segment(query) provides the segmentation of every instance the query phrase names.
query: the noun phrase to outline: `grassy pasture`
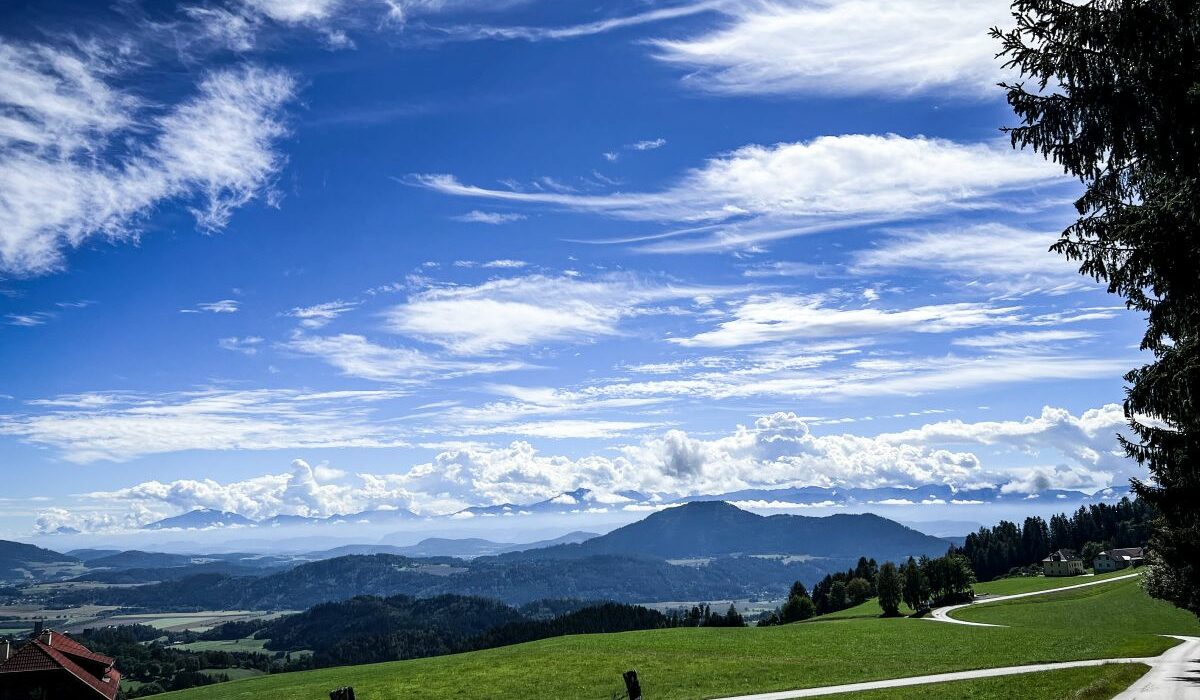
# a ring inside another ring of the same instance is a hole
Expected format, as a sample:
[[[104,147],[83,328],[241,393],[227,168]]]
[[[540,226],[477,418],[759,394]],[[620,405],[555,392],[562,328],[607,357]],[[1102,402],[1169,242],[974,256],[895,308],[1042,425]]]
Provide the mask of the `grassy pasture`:
[[[1099,667],[1069,669],[975,680],[951,682],[832,696],[846,700],[998,700],[1004,698],[1020,698],[1024,700],[1109,700],[1142,676],[1150,668],[1142,664],[1112,664]]]
[[[331,688],[352,684],[362,700],[419,697],[428,699],[519,696],[528,690],[533,669],[539,696],[567,698],[606,698],[620,689],[620,672],[631,668],[639,670],[647,696],[656,700],[689,700],[991,667],[1080,659],[1155,656],[1176,643],[1156,635],[1163,633],[1200,634],[1200,624],[1188,614],[1148,598],[1133,579],[1067,593],[981,606],[964,612],[962,617],[1011,625],[1004,628],[967,627],[914,619],[855,618],[768,628],[725,629],[703,628],[564,637],[468,654],[271,676],[164,695],[171,700],[292,700],[303,697],[322,697]],[[1141,620],[1137,625],[1111,623],[1125,618]],[[1121,616],[1113,616],[1114,604],[1128,608]]]
[[[1046,576],[1005,578],[989,582],[976,584],[974,588],[978,595],[1008,595],[1040,591],[1110,579],[1138,572],[1137,568],[1093,575],[1088,575],[1065,577],[1044,577]]]

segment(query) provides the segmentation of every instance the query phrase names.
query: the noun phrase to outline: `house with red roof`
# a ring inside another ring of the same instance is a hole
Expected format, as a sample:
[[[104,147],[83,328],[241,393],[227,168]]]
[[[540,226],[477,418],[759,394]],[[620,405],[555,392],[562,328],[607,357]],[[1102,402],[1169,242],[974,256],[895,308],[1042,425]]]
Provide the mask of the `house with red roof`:
[[[0,640],[0,700],[27,700],[34,697],[44,700],[99,700],[114,700],[118,693],[120,674],[114,667],[114,659],[91,651],[66,635],[52,630],[43,630],[22,646],[16,648],[9,642]]]

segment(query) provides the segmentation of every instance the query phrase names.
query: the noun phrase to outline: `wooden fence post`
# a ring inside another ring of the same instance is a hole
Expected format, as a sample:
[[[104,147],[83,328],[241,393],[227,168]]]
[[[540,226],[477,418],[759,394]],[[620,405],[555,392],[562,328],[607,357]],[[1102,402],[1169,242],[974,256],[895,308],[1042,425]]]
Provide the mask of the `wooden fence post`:
[[[631,670],[623,673],[623,677],[626,687],[628,700],[643,700],[642,692],[636,671]]]

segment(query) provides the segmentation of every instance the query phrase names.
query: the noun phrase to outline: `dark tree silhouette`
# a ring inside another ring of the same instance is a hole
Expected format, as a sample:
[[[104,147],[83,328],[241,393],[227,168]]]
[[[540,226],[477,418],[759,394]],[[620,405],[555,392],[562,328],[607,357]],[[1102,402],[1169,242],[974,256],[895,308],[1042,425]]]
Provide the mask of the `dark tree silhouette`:
[[[1160,512],[1151,544],[1156,556],[1147,579],[1150,592],[1200,615],[1200,469],[1200,273],[1200,52],[1200,0],[1017,0],[1012,6],[1016,27],[1010,31],[992,30],[1008,66],[1021,70],[1023,82],[1003,85],[1021,125],[1007,130],[1014,146],[1029,147],[1056,162],[1083,182],[1086,191],[1075,203],[1079,216],[1052,248],[1081,263],[1081,272],[1107,284],[1109,292],[1123,296],[1128,307],[1146,314],[1147,327],[1140,346],[1154,355],[1154,361],[1128,373],[1124,409],[1134,438],[1120,438],[1126,453],[1148,469],[1152,482],[1133,481],[1134,490]]]
[[[879,604],[885,616],[891,617],[899,615],[899,606],[903,597],[903,584],[897,566],[891,562],[886,562],[880,567],[876,577],[876,587]]]

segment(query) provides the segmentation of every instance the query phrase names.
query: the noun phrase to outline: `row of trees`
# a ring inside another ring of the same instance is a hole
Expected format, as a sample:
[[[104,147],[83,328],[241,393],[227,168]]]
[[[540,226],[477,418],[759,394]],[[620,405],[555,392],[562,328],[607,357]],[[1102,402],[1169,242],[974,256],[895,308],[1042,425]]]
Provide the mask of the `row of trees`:
[[[1099,552],[1107,548],[1142,546],[1147,543],[1155,514],[1153,508],[1140,499],[1132,501],[1126,498],[1113,505],[1101,503],[1079,508],[1073,515],[1055,514],[1048,523],[1041,517],[1027,517],[1021,526],[1006,520],[991,528],[981,528],[978,532],[969,534],[958,552],[966,556],[979,579],[985,581],[1013,573],[1018,569],[1037,564],[1052,551],[1070,549],[1083,553],[1086,562]]]
[[[838,572],[827,575],[813,587],[811,598],[817,614],[826,614],[857,605],[876,595],[875,581],[880,568],[874,559],[860,558],[855,567],[844,572]]]
[[[859,566],[852,570],[829,575],[815,586],[811,597],[801,581],[794,582],[786,601],[780,608],[761,619],[758,624],[764,626],[802,621],[820,614],[825,614],[861,604],[873,596],[877,597],[884,616],[898,616],[902,602],[915,611],[925,610],[934,605],[943,605],[969,601],[973,596],[973,587],[976,577],[967,558],[959,553],[951,552],[942,557],[910,559],[901,567],[889,561],[879,566],[872,560],[861,559]]]

